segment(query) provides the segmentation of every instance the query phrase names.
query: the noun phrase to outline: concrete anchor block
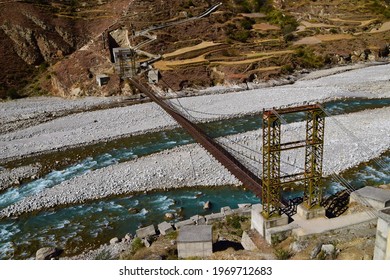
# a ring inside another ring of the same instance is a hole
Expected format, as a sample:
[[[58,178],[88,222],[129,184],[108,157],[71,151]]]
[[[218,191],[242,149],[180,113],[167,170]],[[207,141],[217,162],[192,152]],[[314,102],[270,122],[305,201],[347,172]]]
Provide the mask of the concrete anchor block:
[[[204,216],[196,215],[194,216],[193,216],[189,219],[193,220],[196,225],[202,225],[206,224],[206,220]]]
[[[154,225],[152,225],[136,230],[136,236],[142,239],[151,236],[156,235],[156,231]]]
[[[164,221],[165,222],[160,223],[158,226],[158,230],[159,230],[161,235],[165,235],[173,231],[174,231],[174,230],[171,224]]]
[[[194,221],[191,219],[186,219],[188,220],[184,220],[176,223],[174,225],[176,229],[179,229],[184,226],[190,225],[194,225]]]
[[[212,213],[214,214],[210,214],[205,216],[206,220],[206,224],[209,225],[215,222],[216,221],[220,221],[224,219],[224,214],[220,213]]]

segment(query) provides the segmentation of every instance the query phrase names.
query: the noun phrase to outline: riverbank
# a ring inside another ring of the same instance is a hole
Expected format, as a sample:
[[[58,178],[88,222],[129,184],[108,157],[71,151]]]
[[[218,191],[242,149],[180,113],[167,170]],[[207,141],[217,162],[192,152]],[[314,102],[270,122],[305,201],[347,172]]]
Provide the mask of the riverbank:
[[[16,216],[26,213],[57,207],[62,205],[79,204],[108,197],[138,192],[185,187],[206,186],[240,185],[239,181],[197,144],[190,144],[131,161],[113,165],[86,173],[26,198],[1,210],[0,218]],[[326,125],[326,133],[324,151],[324,175],[341,172],[360,163],[376,157],[390,148],[390,139],[388,135],[390,128],[390,108],[382,108],[328,118]],[[220,139],[235,150],[242,145],[249,147],[258,147],[245,157],[250,158],[249,165],[258,170],[260,165],[259,160],[261,148],[261,131],[257,130]],[[284,139],[287,141],[297,139],[299,131],[304,131],[305,122],[289,124],[285,126]],[[281,166],[289,171],[299,171],[299,166],[304,166],[298,156],[290,153],[286,163]]]
[[[287,85],[221,94],[220,90],[210,89],[210,95],[180,98],[180,104],[175,98],[171,101],[184,112],[183,106],[192,117],[198,121],[208,121],[239,116],[261,112],[263,108],[284,107],[344,98],[381,98],[390,97],[389,72],[390,64],[362,68],[358,67],[339,69],[343,73],[334,74],[338,69],[323,70],[323,73],[311,74],[291,85]],[[0,163],[37,154],[53,152],[71,147],[87,145],[91,144],[176,126],[175,122],[162,111],[156,104],[147,103],[132,106],[77,113],[53,119],[46,122],[20,129],[0,135],[0,144],[3,148],[0,152]],[[15,105],[11,111],[4,111],[5,106],[2,102],[0,109],[1,115],[19,116],[24,112]],[[35,106],[30,106],[26,113],[27,116]],[[47,109],[48,113],[58,109]]]

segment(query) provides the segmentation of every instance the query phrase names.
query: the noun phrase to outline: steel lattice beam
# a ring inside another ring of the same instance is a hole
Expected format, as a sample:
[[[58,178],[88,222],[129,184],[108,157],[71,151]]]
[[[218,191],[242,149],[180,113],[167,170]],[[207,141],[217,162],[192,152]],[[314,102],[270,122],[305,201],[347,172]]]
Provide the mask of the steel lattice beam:
[[[267,218],[281,213],[281,186],[287,183],[300,182],[304,182],[304,204],[309,209],[322,203],[322,181],[323,145],[324,137],[325,115],[319,105],[309,105],[299,107],[276,110],[263,111],[263,158],[262,193],[263,215]],[[296,113],[294,112],[306,112],[307,119],[306,124],[306,139],[287,143],[281,143],[281,128],[282,114]],[[305,165],[303,173],[289,175],[281,177],[280,162],[282,151],[294,149],[305,148]]]
[[[281,123],[278,117],[274,114],[263,111],[263,127],[262,125],[263,133],[263,173],[262,177],[263,191],[262,201],[263,209],[263,215],[267,218],[275,214],[279,215],[280,205],[280,182],[281,184],[280,171],[281,139]]]

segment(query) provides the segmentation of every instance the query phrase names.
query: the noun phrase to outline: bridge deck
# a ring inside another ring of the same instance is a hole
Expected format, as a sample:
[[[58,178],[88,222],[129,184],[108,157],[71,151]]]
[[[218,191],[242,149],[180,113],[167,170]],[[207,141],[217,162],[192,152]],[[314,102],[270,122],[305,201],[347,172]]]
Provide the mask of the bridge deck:
[[[261,198],[262,190],[262,180],[258,177],[242,164],[238,160],[219,144],[217,143],[211,138],[197,125],[186,118],[169,105],[147,88],[133,78],[129,78],[130,82],[153,101],[155,102],[178,122],[192,137],[230,172],[239,180],[241,181],[243,185],[254,193],[257,197]]]

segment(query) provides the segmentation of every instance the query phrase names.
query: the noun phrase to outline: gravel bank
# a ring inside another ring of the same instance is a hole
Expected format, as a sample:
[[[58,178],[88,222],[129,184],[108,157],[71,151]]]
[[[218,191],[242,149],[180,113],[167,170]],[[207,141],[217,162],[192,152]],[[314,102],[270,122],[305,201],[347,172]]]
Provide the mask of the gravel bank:
[[[40,171],[41,167],[41,166],[36,164],[34,165],[30,165],[18,167],[11,170],[9,169],[0,169],[0,191],[2,191],[12,186],[21,184],[20,183],[20,182],[26,179],[35,179],[33,178],[37,176],[35,175]]]
[[[181,98],[180,103],[187,108],[191,108],[188,112],[199,120],[206,121],[259,112],[264,108],[290,106],[341,98],[356,97],[379,98],[390,97],[390,65],[376,66],[353,70],[317,79],[297,81],[296,84],[283,86],[222,94],[217,94],[194,97]],[[85,145],[95,142],[113,139],[160,129],[176,125],[174,121],[169,117],[155,104],[149,103],[126,107],[80,113],[55,119],[51,121],[2,135],[0,137],[0,162],[35,154],[42,153],[73,146]],[[2,110],[1,115],[5,114]]]
[[[0,102],[0,134],[4,134],[8,132],[32,126],[60,117],[76,112],[86,110],[90,110],[97,107],[121,101],[124,97],[88,97],[77,99],[65,99],[57,97],[31,97],[33,98],[28,98],[4,102]]]
[[[50,189],[46,189],[38,194],[29,197],[0,211],[0,218],[19,215],[25,213],[68,204],[77,204],[110,196],[150,190],[174,188],[189,186],[219,186],[228,184],[239,185],[239,181],[233,176],[204,150],[196,144],[191,144],[142,158],[96,170],[64,182]],[[344,127],[339,127],[334,120],[327,119],[324,153],[324,174],[337,173],[376,157],[390,148],[390,139],[389,135],[390,127],[390,108],[383,108],[334,117],[334,119]],[[230,141],[236,141],[240,145],[250,146],[256,153],[247,156],[251,158],[259,158],[261,130],[232,136],[221,140],[229,142],[229,146],[236,148]],[[304,132],[305,123],[295,123],[286,126],[283,141],[295,140]],[[294,162],[295,155],[291,154],[283,160],[302,167],[302,163],[298,160]],[[362,141],[358,142],[346,132],[346,128]],[[251,164],[255,170],[259,170],[260,164],[252,160]],[[292,170],[299,171],[287,164],[281,168],[289,168],[288,173]],[[302,152],[298,157],[303,157]]]

